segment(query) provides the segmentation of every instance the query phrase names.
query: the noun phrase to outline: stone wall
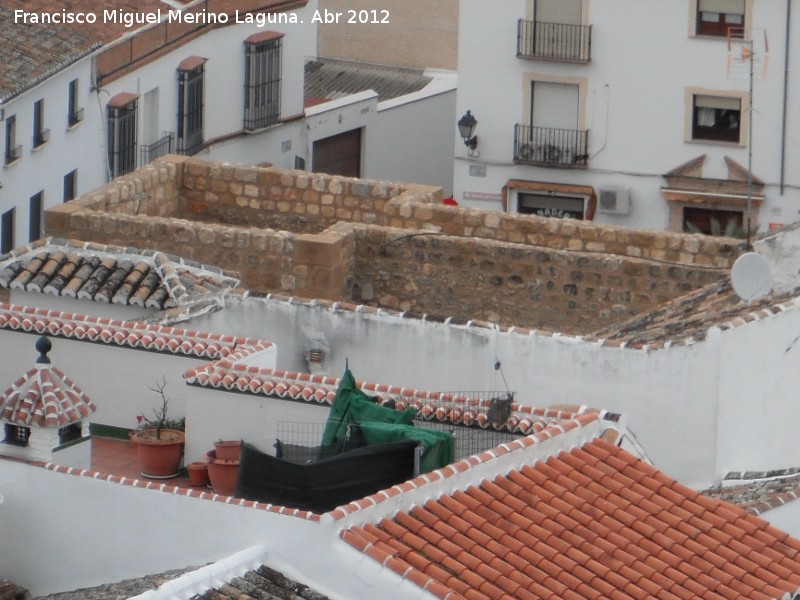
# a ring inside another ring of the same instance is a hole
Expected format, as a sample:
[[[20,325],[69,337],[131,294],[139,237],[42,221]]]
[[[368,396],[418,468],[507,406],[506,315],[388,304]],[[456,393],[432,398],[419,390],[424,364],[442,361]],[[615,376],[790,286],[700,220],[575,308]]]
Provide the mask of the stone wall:
[[[45,211],[46,235],[159,250],[238,273],[247,289],[312,298],[351,301],[417,313],[573,332],[588,332],[642,311],[722,277],[742,250],[738,240],[608,227],[590,223],[444,206],[439,188],[208,162],[170,155],[75,200]]]
[[[720,269],[660,263],[599,253],[557,250],[428,233],[417,233],[373,227],[357,227],[354,279],[350,294],[353,302],[379,306],[436,318],[450,317],[460,321],[475,319],[506,325],[578,334],[584,334],[650,309],[668,300],[718,280]]]
[[[250,168],[190,159],[186,161],[181,198],[178,209],[180,215],[193,220],[239,226],[251,226],[303,233],[318,233],[342,221],[375,224],[384,224],[387,203],[393,198],[415,199],[422,205],[441,201],[441,189],[428,186],[371,181],[270,168]]]
[[[388,226],[405,229],[419,229],[444,232],[451,235],[482,238],[546,248],[614,254],[619,256],[667,261],[688,265],[730,267],[741,252],[742,241],[728,238],[717,238],[709,236],[605,226],[590,222],[470,209],[439,204],[435,205],[408,200],[403,202],[393,201],[387,205],[385,222]]]

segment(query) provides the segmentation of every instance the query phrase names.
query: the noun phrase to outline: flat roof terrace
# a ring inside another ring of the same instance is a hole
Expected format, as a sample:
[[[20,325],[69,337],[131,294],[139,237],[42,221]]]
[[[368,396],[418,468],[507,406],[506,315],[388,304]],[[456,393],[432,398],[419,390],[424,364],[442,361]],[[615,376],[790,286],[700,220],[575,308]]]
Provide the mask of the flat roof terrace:
[[[484,321],[507,327],[512,326],[583,335],[641,313],[724,277],[743,247],[734,239],[610,227],[584,222],[479,210],[443,205],[441,188],[205,161],[169,155],[77,199],[45,211],[46,235],[164,251],[240,274],[244,286],[253,291],[360,304],[401,311],[433,320]]]

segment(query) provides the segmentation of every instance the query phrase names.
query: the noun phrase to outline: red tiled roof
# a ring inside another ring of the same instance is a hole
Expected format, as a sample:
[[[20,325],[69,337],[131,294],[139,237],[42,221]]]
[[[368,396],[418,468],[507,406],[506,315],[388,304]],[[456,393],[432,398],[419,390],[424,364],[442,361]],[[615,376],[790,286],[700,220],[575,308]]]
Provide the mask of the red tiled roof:
[[[645,314],[638,315],[624,322],[615,324],[583,337],[586,342],[602,341],[604,345],[623,345],[630,348],[644,348],[654,349],[679,343],[688,344],[704,340],[713,327],[723,331],[744,325],[750,322],[768,318],[787,310],[796,309],[800,304],[800,297],[794,292],[773,294],[747,303],[741,300],[733,291],[729,276],[722,280],[676,298]]]
[[[576,406],[566,410],[530,407],[513,403],[511,413],[505,421],[493,422],[488,415],[491,401],[474,399],[468,395],[426,391],[409,388],[372,383],[358,382],[358,386],[366,393],[375,397],[380,404],[390,404],[401,410],[410,407],[416,408],[418,416],[428,421],[478,427],[526,435],[541,432],[555,421],[568,420],[588,412],[600,412],[595,409]],[[235,357],[229,357],[188,370],[184,375],[187,383],[200,386],[256,394],[328,405],[333,403],[340,380],[333,377],[255,367],[235,362]]]
[[[0,396],[0,418],[7,422],[25,426],[34,425],[47,428],[59,428],[79,421],[96,411],[96,407],[92,402],[76,384],[59,369],[48,364],[39,364],[20,378]]]
[[[800,592],[800,542],[743,510],[692,491],[615,446],[599,439],[460,491],[443,496],[379,522],[345,530],[341,535],[349,544],[437,596],[446,599],[573,600],[603,598],[638,599],[769,600]]]
[[[0,329],[30,333],[35,333],[78,340],[101,343],[145,350],[215,359],[234,355],[238,356],[264,349],[273,345],[267,341],[233,336],[190,331],[178,328],[148,325],[144,323],[78,315],[71,313],[5,304],[0,304]]]

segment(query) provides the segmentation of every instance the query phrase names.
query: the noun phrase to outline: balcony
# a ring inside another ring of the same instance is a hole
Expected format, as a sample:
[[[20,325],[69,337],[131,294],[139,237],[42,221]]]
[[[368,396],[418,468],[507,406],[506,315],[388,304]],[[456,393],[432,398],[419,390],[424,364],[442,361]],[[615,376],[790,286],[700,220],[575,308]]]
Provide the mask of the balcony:
[[[586,167],[588,159],[588,130],[576,130],[528,126],[517,124],[515,128],[514,143],[514,162],[542,166],[567,167]]]
[[[589,63],[591,56],[591,26],[518,20],[517,47],[517,56],[521,58],[580,63]]]
[[[162,137],[150,144],[141,146],[141,165],[145,165],[160,157],[164,156],[173,152],[175,144],[175,134],[171,132],[163,132]]]
[[[33,140],[33,149],[38,148],[49,142],[50,138],[50,129],[44,129],[34,133]]]
[[[9,165],[19,160],[22,156],[22,145],[16,145],[6,149],[5,157],[4,161],[5,165]]]

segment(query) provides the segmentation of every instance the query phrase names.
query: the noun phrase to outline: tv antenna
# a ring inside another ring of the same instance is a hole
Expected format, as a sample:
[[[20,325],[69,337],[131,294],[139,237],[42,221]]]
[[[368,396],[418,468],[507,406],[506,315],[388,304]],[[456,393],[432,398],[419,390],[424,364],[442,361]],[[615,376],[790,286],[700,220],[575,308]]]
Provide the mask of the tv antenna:
[[[729,27],[727,35],[728,48],[727,57],[727,73],[729,79],[748,79],[748,135],[747,142],[748,154],[747,177],[746,241],[748,251],[752,251],[752,198],[753,194],[752,157],[753,107],[754,102],[753,95],[754,72],[757,63],[760,67],[760,76],[761,80],[766,78],[769,54],[769,46],[766,30],[760,30],[749,38],[745,38],[745,29],[741,27]]]

